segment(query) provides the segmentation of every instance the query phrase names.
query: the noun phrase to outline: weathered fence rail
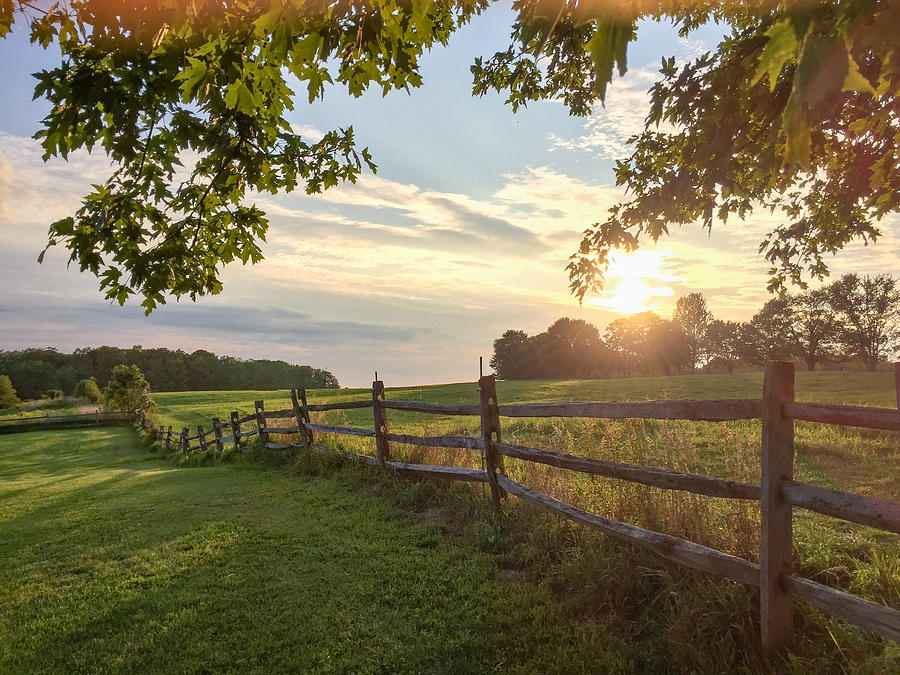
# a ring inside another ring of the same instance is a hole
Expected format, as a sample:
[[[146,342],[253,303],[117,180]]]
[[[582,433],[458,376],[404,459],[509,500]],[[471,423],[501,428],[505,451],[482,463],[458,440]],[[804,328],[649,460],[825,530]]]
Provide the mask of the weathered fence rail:
[[[314,432],[375,438],[377,456],[348,452],[343,453],[363,463],[407,474],[489,484],[494,507],[500,509],[502,496],[512,495],[593,529],[651,551],[668,560],[704,572],[760,588],[761,637],[767,655],[787,645],[792,635],[794,596],[888,639],[900,641],[900,612],[792,574],[792,507],[796,507],[900,534],[900,504],[794,481],[794,420],[894,431],[900,431],[899,410],[794,402],[794,365],[787,363],[769,363],[765,373],[762,399],[640,401],[636,402],[574,402],[498,404],[494,376],[481,377],[478,384],[480,403],[451,405],[386,399],[383,382],[374,381],[371,399],[327,404],[307,404],[305,389],[291,390],[292,408],[265,412],[262,401],[256,401],[256,413],[243,417],[231,412],[231,436],[222,436],[219,420],[213,419],[213,430],[189,436],[187,428],[174,436],[171,428],[158,430],[158,441],[173,450],[206,449],[208,435],[213,434],[218,452],[229,442],[239,449],[241,440],[258,435],[266,448],[312,447]],[[760,485],[583,457],[502,442],[500,417],[629,418],[715,422],[761,419],[762,431]],[[504,472],[504,457],[671,490],[678,490],[711,497],[759,501],[761,506],[760,564],[666,534],[612,520],[568,504],[513,480]],[[458,416],[480,416],[481,436],[425,436],[389,432],[387,410]],[[484,469],[403,463],[391,459],[391,443],[480,451]],[[372,407],[374,429],[310,423],[309,411],[347,410]],[[271,441],[270,435],[298,435],[301,440]],[[290,426],[269,426],[268,421],[291,418]],[[896,379],[900,403],[900,364],[896,365]],[[240,425],[255,421],[255,427],[242,432]]]

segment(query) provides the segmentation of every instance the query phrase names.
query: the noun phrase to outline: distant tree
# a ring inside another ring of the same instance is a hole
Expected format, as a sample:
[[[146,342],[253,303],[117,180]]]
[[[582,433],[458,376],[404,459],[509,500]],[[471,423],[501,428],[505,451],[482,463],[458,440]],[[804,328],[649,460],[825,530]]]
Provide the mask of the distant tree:
[[[829,291],[824,289],[810,290],[791,298],[790,303],[793,327],[792,334],[794,355],[802,359],[810,371],[815,370],[816,365],[838,358],[839,323],[831,307]]]
[[[687,369],[694,370],[695,358],[695,345],[685,332],[681,324],[675,321],[661,319],[651,323],[646,334],[646,342],[644,349],[643,361],[649,373],[673,374],[682,372]]]
[[[150,397],[150,387],[142,371],[136,365],[122,365],[114,366],[110,380],[104,392],[105,405],[111,409],[129,412],[141,410],[147,413],[155,410],[155,404]]]
[[[740,356],[742,352],[741,333],[741,326],[739,322],[731,321],[713,320],[709,325],[706,332],[704,350],[708,359],[707,363],[708,367],[721,367],[726,369],[730,374],[734,368],[740,361]]]
[[[99,402],[102,397],[102,393],[96,381],[93,377],[80,380],[74,389],[73,394],[76,397],[85,399],[91,402]]]
[[[842,345],[848,354],[860,359],[869,371],[874,371],[880,362],[888,358],[897,348],[900,341],[900,327],[897,322],[900,311],[900,292],[896,287],[896,280],[889,274],[861,277],[855,274],[845,274],[828,288],[831,306],[836,311],[840,324],[839,334]]]
[[[337,388],[337,379],[327,370],[269,360],[243,360],[232,357],[219,357],[209,352],[199,350],[189,355],[183,351],[162,348],[144,349],[137,345],[129,349],[102,347],[76,350],[71,354],[63,354],[51,349],[30,349],[6,352],[0,350],[0,371],[9,375],[15,388],[23,398],[36,398],[49,387],[72,392],[79,380],[93,377],[101,388],[107,384],[116,365],[137,365],[144,373],[154,391],[170,391],[233,389],[280,389],[294,387],[319,388]]]
[[[693,372],[704,358],[703,348],[705,344],[706,331],[713,318],[707,307],[706,301],[702,293],[696,292],[680,297],[677,302],[673,314],[673,319],[681,328],[686,338],[686,342],[689,352],[690,367]]]
[[[793,335],[793,327],[789,300],[782,298],[773,298],[765,303],[749,322],[742,325],[740,332],[740,347],[742,359],[752,364],[762,365],[768,362],[788,359],[792,355]]]
[[[9,376],[5,375],[0,375],[0,408],[11,408],[19,404],[20,400]]]
[[[494,340],[492,357],[490,361],[490,366],[501,379],[524,379],[526,370],[526,345],[529,337],[526,332],[519,330],[506,330],[500,338]]]
[[[564,378],[564,377],[583,378],[597,375],[600,369],[604,347],[598,328],[581,319],[559,318],[546,331],[547,338],[543,342],[543,353],[540,359],[549,377]]]
[[[63,398],[64,394],[63,390],[59,389],[50,389],[45,391],[41,395],[41,399],[46,400],[57,400]]]
[[[637,373],[650,374],[661,371],[680,370],[689,366],[690,357],[684,334],[677,324],[662,319],[652,311],[646,311],[615,320],[607,326],[605,337],[606,346],[615,355],[622,375],[629,376]]]

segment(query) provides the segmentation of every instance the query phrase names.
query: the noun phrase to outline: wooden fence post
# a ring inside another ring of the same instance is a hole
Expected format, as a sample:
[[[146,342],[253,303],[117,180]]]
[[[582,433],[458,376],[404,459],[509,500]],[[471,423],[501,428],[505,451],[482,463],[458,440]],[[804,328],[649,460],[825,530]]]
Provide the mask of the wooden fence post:
[[[497,454],[493,444],[501,441],[501,433],[494,374],[479,378],[478,388],[480,396],[481,412],[481,428],[484,445],[483,454],[495,512],[500,513],[500,502],[503,492],[497,481],[497,471],[503,472],[502,458]]]
[[[761,467],[761,534],[760,547],[761,583],[760,587],[761,607],[761,636],[764,655],[768,657],[786,646],[791,638],[793,623],[792,598],[786,583],[792,568],[792,506],[783,498],[782,489],[785,482],[793,480],[794,440],[794,421],[784,416],[783,405],[794,400],[794,365],[786,362],[769,362],[766,367],[763,388]]]
[[[167,450],[172,450],[173,448],[171,447],[172,429],[173,429],[172,425],[169,425],[168,428],[166,438],[166,446]]]
[[[224,447],[221,421],[218,417],[212,418],[212,422],[217,454],[221,455],[224,451]]]
[[[158,435],[157,442],[161,444],[163,443],[165,433],[163,428],[161,426],[158,430]]]
[[[256,423],[260,440],[263,445],[267,444],[269,442],[268,433],[265,431],[266,427],[266,421],[264,413],[264,401],[262,400],[255,401]]]
[[[238,411],[232,411],[230,414],[231,425],[234,445],[234,449],[238,450],[240,446],[240,419]]]
[[[198,425],[197,429],[198,435],[198,441],[200,448],[200,452],[205,452],[207,444],[205,440],[204,429],[203,425]]]
[[[307,426],[310,422],[309,412],[306,408],[307,402],[305,388],[291,389],[291,395],[292,405],[297,425],[300,429],[302,441],[308,448],[313,441],[312,432]]]
[[[181,434],[181,448],[183,453],[187,454],[189,451],[189,442],[188,438],[189,434],[189,430],[188,427],[183,427]]]
[[[376,456],[378,461],[382,463],[389,459],[390,453],[390,446],[387,437],[388,429],[387,414],[383,404],[385,397],[384,383],[379,380],[374,380],[372,386],[372,394],[374,425],[376,445]]]

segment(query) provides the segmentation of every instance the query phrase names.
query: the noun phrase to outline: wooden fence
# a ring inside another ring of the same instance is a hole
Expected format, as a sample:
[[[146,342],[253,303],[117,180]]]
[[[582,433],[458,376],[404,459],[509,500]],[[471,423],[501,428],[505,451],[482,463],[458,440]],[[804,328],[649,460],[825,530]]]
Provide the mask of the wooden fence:
[[[762,646],[767,655],[786,646],[792,635],[792,597],[798,597],[829,613],[889,639],[900,641],[900,612],[792,574],[792,509],[796,507],[900,534],[900,504],[794,481],[794,420],[886,430],[900,431],[899,410],[799,402],[794,401],[794,369],[792,363],[770,363],[765,370],[762,399],[533,403],[499,405],[493,374],[479,379],[480,403],[448,405],[386,399],[382,381],[373,382],[371,400],[309,405],[304,389],[291,390],[292,408],[266,412],[263,401],[255,401],[255,413],[241,418],[235,411],[226,425],[214,418],[210,431],[198,426],[196,434],[159,429],[157,440],[168,448],[185,452],[213,449],[222,452],[228,443],[239,449],[242,441],[257,436],[266,448],[310,447],[318,432],[375,438],[376,456],[347,453],[362,462],[414,475],[486,483],[490,488],[493,506],[500,510],[502,497],[510,495],[647,550],[681,565],[760,588]],[[571,455],[502,442],[500,417],[560,417],[716,421],[762,419],[761,484],[758,485]],[[761,502],[761,538],[759,564],[687,540],[623,523],[578,508],[512,480],[504,471],[503,458],[507,457],[660,488],[722,498]],[[389,432],[387,410],[480,417],[481,436],[423,436]],[[481,451],[484,469],[414,464],[390,460],[392,443]],[[346,410],[372,407],[373,429],[310,423],[310,411]],[[274,442],[273,435],[299,434],[301,441]],[[269,426],[269,420],[292,418],[291,427]],[[895,371],[900,404],[900,366]]]
[[[4,434],[53,429],[89,427],[94,426],[116,426],[127,425],[133,416],[123,412],[99,412],[93,413],[70,415],[46,415],[10,418],[0,419],[0,434]]]

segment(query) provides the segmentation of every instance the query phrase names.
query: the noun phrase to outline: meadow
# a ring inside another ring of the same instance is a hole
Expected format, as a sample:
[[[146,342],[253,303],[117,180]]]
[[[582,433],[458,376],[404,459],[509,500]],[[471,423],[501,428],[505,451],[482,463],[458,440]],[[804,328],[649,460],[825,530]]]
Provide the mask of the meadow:
[[[577,615],[606,629],[655,636],[661,665],[713,671],[760,667],[753,654],[758,652],[756,591],[688,572],[573,525],[539,513],[513,499],[505,501],[503,523],[492,522],[482,511],[483,487],[454,486],[429,488],[430,498],[415,501],[413,508],[437,510],[449,531],[465,530],[459,523],[476,523],[474,537],[496,550],[502,565],[524,578],[549,584]],[[759,483],[760,421],[714,423],[612,420],[503,419],[503,441],[596,458]],[[506,458],[506,471],[513,479],[595,513],[684,538],[757,562],[759,547],[759,508],[757,503],[709,498],[578,474]],[[895,608],[900,608],[900,536],[795,509],[795,570],[802,575]],[[864,495],[900,501],[900,443],[897,434],[797,422],[795,479]],[[730,398],[760,398],[762,386],[761,372],[583,381],[499,381],[498,402]],[[885,664],[900,668],[899,647],[799,603],[797,641],[786,663],[794,670],[839,671],[846,668],[883,672]],[[896,392],[892,372],[797,372],[796,399],[802,401],[896,407]],[[289,408],[289,392],[178,393],[157,395],[161,422],[180,427],[206,423],[215,414],[226,420],[230,411],[252,412],[254,399],[264,399],[268,410]],[[424,434],[479,434],[478,417],[444,417],[389,410],[390,431]],[[387,398],[442,403],[475,403],[479,399],[474,382],[448,385],[388,389]],[[478,452],[391,444],[391,457],[402,461],[480,467]],[[372,427],[371,409],[313,413],[313,421]],[[338,449],[374,454],[373,440],[319,433],[317,440]],[[309,403],[356,400],[371,396],[369,389],[308,392]]]
[[[900,646],[798,603],[794,646],[777,663],[759,661],[757,590],[692,572],[509,498],[496,518],[483,487],[404,478],[347,460],[337,452],[273,451],[250,445],[244,453],[173,455],[150,453],[127,428],[32,433],[0,438],[0,577],[10,580],[0,591],[0,671],[263,670],[450,672],[890,672],[900,670]],[[701,423],[612,420],[506,419],[503,440],[571,453],[758,483],[760,422]],[[664,491],[507,459],[506,472],[519,481],[599,514],[683,537],[753,560],[758,554],[759,505]],[[796,509],[794,569],[805,576],[900,610],[900,537]],[[797,423],[797,479],[900,501],[900,441],[895,434]],[[759,398],[760,373],[569,382],[499,382],[499,402],[675,398]],[[253,411],[253,400],[264,399],[267,411],[289,407],[288,391],[156,393],[160,422],[178,429]],[[798,400],[894,407],[893,373],[800,373],[796,374]],[[478,434],[478,418],[429,416],[389,410],[391,431]],[[445,403],[478,402],[475,383],[388,389],[387,398]],[[476,452],[391,444],[393,458],[463,466],[481,466]],[[312,420],[372,427],[371,409],[315,413]],[[373,453],[371,439],[317,435],[327,448]],[[310,403],[370,398],[369,389],[308,391]]]

